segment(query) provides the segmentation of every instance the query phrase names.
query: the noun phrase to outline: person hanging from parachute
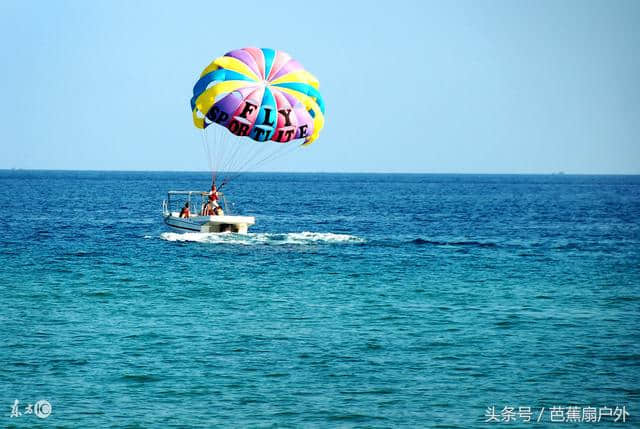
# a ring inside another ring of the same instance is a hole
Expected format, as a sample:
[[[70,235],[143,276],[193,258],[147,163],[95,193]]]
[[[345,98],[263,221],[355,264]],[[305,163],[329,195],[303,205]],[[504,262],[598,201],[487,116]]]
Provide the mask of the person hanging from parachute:
[[[202,72],[194,87],[191,108],[194,125],[203,131],[203,140],[212,173],[212,184],[208,199],[214,206],[219,206],[220,190],[231,180],[246,171],[301,146],[307,146],[317,139],[324,125],[325,104],[319,90],[319,81],[288,54],[282,51],[264,48],[249,47],[230,51],[210,63]],[[219,185],[216,189],[216,178]],[[208,134],[209,128],[214,130]]]

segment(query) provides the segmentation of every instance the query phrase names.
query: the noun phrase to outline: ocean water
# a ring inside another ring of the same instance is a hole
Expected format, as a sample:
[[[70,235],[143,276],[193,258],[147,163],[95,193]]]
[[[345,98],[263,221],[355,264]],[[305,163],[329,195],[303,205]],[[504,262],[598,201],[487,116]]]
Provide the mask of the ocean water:
[[[165,173],[2,171],[0,175],[0,304],[0,427],[15,427],[367,427],[482,428],[493,427],[639,427],[640,397],[640,176],[604,176],[289,174],[245,174],[225,189],[237,213],[256,216],[257,222],[248,236],[168,232],[162,222],[161,203],[168,189],[208,189],[207,173]],[[557,423],[569,417],[569,407],[595,407],[602,418],[599,423]],[[45,419],[25,412],[27,404],[47,399],[52,413]],[[491,406],[502,421],[514,406],[516,423],[488,422]],[[606,409],[626,410],[626,423],[614,423]],[[532,423],[524,423],[526,407],[532,409]],[[16,399],[22,415],[11,417]]]

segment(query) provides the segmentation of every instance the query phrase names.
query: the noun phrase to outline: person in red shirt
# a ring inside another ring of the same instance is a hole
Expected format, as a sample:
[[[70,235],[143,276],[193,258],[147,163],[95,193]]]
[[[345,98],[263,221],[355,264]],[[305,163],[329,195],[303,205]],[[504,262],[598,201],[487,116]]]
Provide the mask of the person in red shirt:
[[[186,202],[180,213],[180,218],[189,218],[190,216],[189,206],[189,202]]]
[[[218,199],[218,192],[214,181],[212,184],[211,190],[209,193],[209,200],[214,207],[215,207],[219,206]]]

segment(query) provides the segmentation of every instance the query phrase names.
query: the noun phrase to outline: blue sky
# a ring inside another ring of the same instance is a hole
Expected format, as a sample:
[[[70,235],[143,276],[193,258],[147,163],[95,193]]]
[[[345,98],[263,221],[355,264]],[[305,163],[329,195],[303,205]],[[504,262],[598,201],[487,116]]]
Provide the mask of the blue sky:
[[[247,46],[270,47],[287,51],[318,77],[327,107],[325,128],[317,142],[306,149],[264,166],[261,170],[302,171],[505,173],[640,173],[640,1],[606,1],[332,2],[242,2],[0,1],[0,124],[2,128],[0,168],[163,170],[207,170],[199,133],[192,125],[188,99],[199,73],[211,60],[234,48]]]

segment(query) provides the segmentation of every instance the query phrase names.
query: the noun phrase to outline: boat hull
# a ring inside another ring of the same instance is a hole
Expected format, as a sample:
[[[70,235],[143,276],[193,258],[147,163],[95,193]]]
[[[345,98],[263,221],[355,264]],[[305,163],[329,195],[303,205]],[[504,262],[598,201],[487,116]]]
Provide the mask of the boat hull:
[[[233,232],[243,234],[247,234],[249,226],[255,224],[255,218],[250,216],[195,216],[188,218],[181,218],[172,214],[164,216],[164,220],[167,225],[173,229],[184,232],[186,231],[210,233]]]

